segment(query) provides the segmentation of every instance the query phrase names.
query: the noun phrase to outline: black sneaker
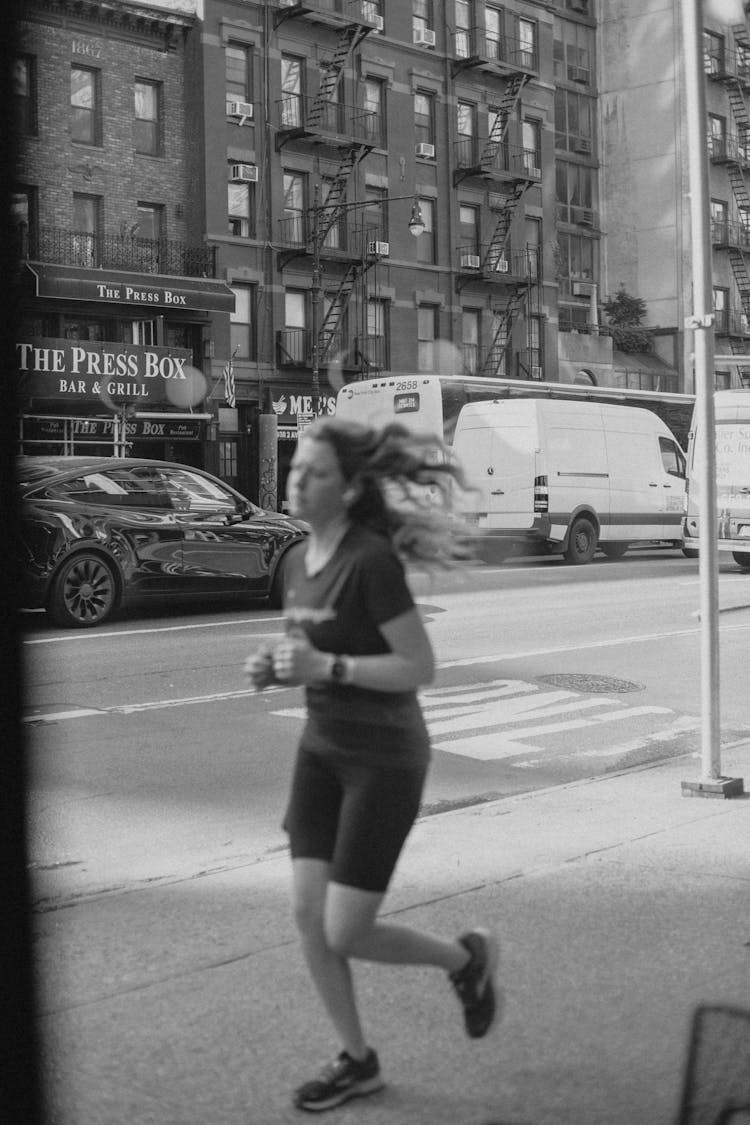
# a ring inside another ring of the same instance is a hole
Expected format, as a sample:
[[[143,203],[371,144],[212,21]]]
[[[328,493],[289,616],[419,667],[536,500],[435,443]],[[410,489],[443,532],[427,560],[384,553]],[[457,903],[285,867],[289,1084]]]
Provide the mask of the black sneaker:
[[[464,968],[448,975],[464,1007],[465,1029],[471,1038],[482,1038],[495,1020],[497,1005],[493,978],[497,967],[498,957],[498,944],[496,938],[486,930],[477,929],[460,936],[459,941],[470,952],[470,960]]]
[[[297,1108],[313,1112],[324,1111],[335,1107],[352,1098],[371,1094],[381,1089],[384,1085],[376,1053],[370,1048],[364,1060],[359,1061],[351,1057],[346,1051],[342,1051],[336,1060],[323,1068],[318,1078],[309,1081],[294,1092],[294,1104]]]

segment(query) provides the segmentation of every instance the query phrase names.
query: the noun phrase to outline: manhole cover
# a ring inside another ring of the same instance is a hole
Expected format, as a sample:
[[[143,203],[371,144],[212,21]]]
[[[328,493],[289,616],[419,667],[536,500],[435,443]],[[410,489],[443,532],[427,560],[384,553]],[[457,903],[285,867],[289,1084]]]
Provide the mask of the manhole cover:
[[[645,690],[645,685],[635,682],[612,677],[591,674],[579,673],[563,674],[553,674],[537,677],[539,681],[558,687],[576,691],[592,693],[631,692]]]

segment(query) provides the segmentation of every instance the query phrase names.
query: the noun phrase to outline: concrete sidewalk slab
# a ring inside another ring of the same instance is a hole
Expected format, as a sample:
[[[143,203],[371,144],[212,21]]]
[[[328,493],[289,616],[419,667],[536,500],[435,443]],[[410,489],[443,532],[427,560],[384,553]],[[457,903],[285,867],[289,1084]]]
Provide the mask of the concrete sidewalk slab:
[[[388,1085],[382,1093],[325,1115],[340,1125],[668,1125],[676,1114],[692,1011],[699,1002],[727,1002],[750,1008],[750,799],[683,798],[679,782],[698,775],[699,763],[688,758],[426,818],[415,826],[384,912],[407,924],[450,935],[477,921],[498,926],[506,1017],[485,1041],[465,1039],[458,1005],[444,976],[432,969],[357,964],[355,974],[369,1035],[380,1054]],[[309,1119],[290,1108],[288,1092],[338,1049],[304,970],[288,910],[288,857],[280,855],[263,863],[95,900],[40,916],[37,927],[44,992],[50,1121],[59,1125],[268,1125]],[[724,772],[750,778],[750,745],[725,750]]]

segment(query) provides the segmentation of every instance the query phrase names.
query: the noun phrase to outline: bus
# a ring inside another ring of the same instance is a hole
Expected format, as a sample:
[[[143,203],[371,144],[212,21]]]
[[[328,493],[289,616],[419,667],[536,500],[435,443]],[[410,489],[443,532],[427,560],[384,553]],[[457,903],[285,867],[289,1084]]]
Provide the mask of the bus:
[[[674,435],[682,449],[686,450],[696,396],[687,394],[500,378],[454,375],[416,375],[381,378],[345,384],[338,393],[336,410],[340,417],[354,417],[377,427],[396,420],[415,430],[441,435],[446,444],[451,445],[458,417],[463,407],[470,403],[502,399],[539,397],[626,405],[648,409],[662,419]]]
[[[419,375],[382,378],[343,385],[337,397],[336,415],[377,427],[396,421],[419,433],[441,437],[463,468],[467,487],[456,504],[469,524],[474,525],[478,549],[485,555],[560,553],[571,564],[589,563],[598,548],[610,558],[620,558],[633,543],[658,543],[681,548],[686,470],[684,447],[692,418],[694,397],[690,395],[476,377]]]
[[[750,570],[750,389],[716,390],[714,398],[716,444],[716,471],[717,545],[719,553],[731,554],[735,562],[744,570]],[[686,554],[696,556],[699,548],[700,483],[696,455],[697,424],[692,424],[689,437],[687,459],[687,496],[686,511],[683,527],[683,546]]]

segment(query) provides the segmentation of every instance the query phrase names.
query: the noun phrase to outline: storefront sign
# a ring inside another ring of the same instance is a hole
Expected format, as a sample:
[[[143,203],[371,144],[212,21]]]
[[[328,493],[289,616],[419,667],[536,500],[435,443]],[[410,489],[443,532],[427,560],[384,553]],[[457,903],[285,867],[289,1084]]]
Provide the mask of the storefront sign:
[[[308,394],[287,393],[282,391],[276,399],[272,396],[271,405],[280,422],[288,424],[297,423],[299,416],[310,417],[335,414],[336,404],[336,395],[320,395],[316,398]]]
[[[191,309],[233,312],[235,307],[234,293],[226,283],[216,279],[157,276],[145,274],[38,263],[27,264],[36,281],[36,296],[91,302],[134,305],[150,309]]]
[[[41,416],[23,418],[23,437],[27,440],[37,440],[62,441],[64,437],[73,438],[77,441],[90,441],[112,440],[114,433],[114,419],[100,418],[80,419],[47,418]],[[183,420],[154,418],[154,420],[142,419],[128,419],[125,424],[125,434],[128,439],[179,440],[199,440],[203,421],[189,418]]]
[[[20,342],[16,345],[19,372],[21,376],[19,392],[22,396],[47,400],[63,400],[71,405],[99,402],[111,408],[127,403],[159,405],[178,402],[177,387],[183,392],[202,374],[190,366],[192,354],[189,350],[182,349],[44,338]],[[193,405],[198,405],[189,396],[182,394]]]

